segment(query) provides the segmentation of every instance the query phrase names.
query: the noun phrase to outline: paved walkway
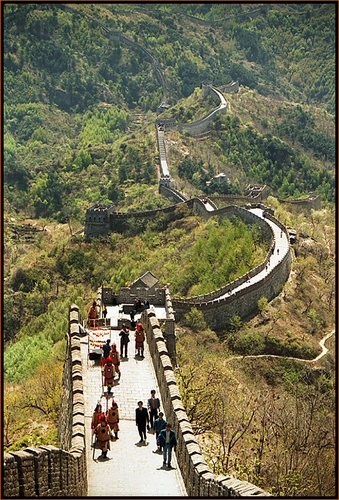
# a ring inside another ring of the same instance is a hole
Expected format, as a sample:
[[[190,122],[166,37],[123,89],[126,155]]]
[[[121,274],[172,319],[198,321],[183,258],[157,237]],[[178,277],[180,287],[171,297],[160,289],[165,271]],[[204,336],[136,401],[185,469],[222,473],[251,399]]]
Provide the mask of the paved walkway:
[[[247,288],[253,284],[259,282],[269,274],[285,256],[289,250],[289,243],[288,238],[285,232],[280,230],[282,229],[272,221],[268,219],[263,217],[264,210],[255,208],[257,209],[250,209],[249,211],[253,213],[257,216],[263,218],[271,227],[273,231],[275,240],[275,246],[273,254],[271,256],[266,269],[264,269],[252,277],[246,282],[243,283],[232,290],[221,295],[214,300],[220,300],[229,296],[233,295],[239,291],[239,290]]]
[[[147,344],[145,341],[145,359],[135,358],[133,335],[130,334],[132,340],[129,344],[128,359],[121,360],[121,378],[113,390],[115,399],[119,405],[120,415],[120,425],[119,439],[111,442],[111,449],[108,453],[109,460],[103,461],[97,459],[100,454],[100,450],[95,450],[95,460],[93,460],[93,449],[90,445],[91,441],[91,423],[92,413],[99,399],[106,410],[106,398],[102,396],[101,369],[94,361],[88,360],[88,337],[84,337],[81,341],[84,386],[88,479],[88,496],[144,496],[148,497],[157,496],[186,496],[184,484],[174,455],[172,460],[173,470],[162,468],[162,456],[156,452],[155,435],[149,432],[146,444],[139,444],[139,436],[135,422],[135,411],[138,401],[142,400],[146,406],[151,390],[155,389],[159,399],[160,395],[152,362]],[[119,346],[119,330],[108,330],[104,338],[110,338]],[[110,317],[110,308],[108,308],[108,317]],[[112,318],[113,324],[116,319]]]

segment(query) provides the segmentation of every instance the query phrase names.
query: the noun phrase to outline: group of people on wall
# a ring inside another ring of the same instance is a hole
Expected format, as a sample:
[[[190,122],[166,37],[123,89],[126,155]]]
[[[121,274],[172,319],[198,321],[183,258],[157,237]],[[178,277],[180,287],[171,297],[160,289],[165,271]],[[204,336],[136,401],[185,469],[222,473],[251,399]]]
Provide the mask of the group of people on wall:
[[[99,326],[99,307],[96,301],[97,300],[93,300],[88,312],[88,318],[87,323],[89,327],[95,328]],[[150,307],[149,301],[138,298],[134,302],[134,307],[130,313],[131,323],[131,328],[134,330],[135,324],[133,328],[134,319],[135,315]],[[106,325],[106,320],[108,312],[106,305],[102,303],[101,311],[101,315],[104,320],[104,324]]]
[[[130,329],[123,323],[120,335],[120,355],[115,342],[111,343],[111,339],[107,339],[102,348],[102,355],[100,363],[102,374],[102,388],[107,387],[106,398],[106,412],[99,401],[93,413],[91,426],[93,435],[97,438],[93,448],[99,447],[102,453],[101,458],[106,460],[111,441],[119,440],[119,409],[118,404],[113,398],[110,409],[108,406],[108,399],[113,396],[112,389],[116,381],[121,379],[120,359],[128,357],[129,337],[131,328],[134,332],[135,342],[135,355],[144,358],[145,329],[141,321],[134,319],[137,313],[149,307],[149,303],[143,303],[140,299],[136,301],[134,309],[130,312]],[[147,403],[147,409],[143,405],[143,401],[139,401],[135,413],[135,421],[140,438],[139,445],[146,443],[147,437],[146,430],[155,434],[157,448],[154,452],[163,454],[163,466],[171,468],[172,449],[176,449],[177,442],[175,433],[164,417],[164,413],[160,411],[160,399],[156,396],[156,392],[153,388]],[[88,324],[98,319],[98,308],[95,300],[88,311]],[[105,312],[105,319],[107,315],[107,308],[103,305]]]
[[[151,392],[151,396],[148,400],[147,409],[143,407],[143,401],[138,401],[138,406],[135,411],[135,420],[140,438],[139,444],[147,443],[147,439],[146,430],[155,434],[157,448],[153,453],[161,453],[163,457],[163,467],[171,468],[172,450],[176,450],[177,441],[175,432],[172,430],[171,425],[164,417],[163,412],[160,412],[160,401],[156,394],[154,388]],[[92,434],[96,437],[96,441],[93,445],[95,449],[97,445],[101,451],[101,458],[106,460],[108,451],[111,449],[110,442],[119,439],[119,410],[117,402],[113,399],[110,407],[103,411],[102,405],[99,401],[93,413],[91,426],[92,430]]]
[[[111,344],[111,340],[108,338],[102,348],[103,354],[101,359],[102,375],[103,378],[102,385],[107,387],[107,393],[110,395],[115,382],[115,376],[118,375],[117,381],[121,379],[120,358],[128,358],[128,346],[130,341],[129,337],[130,333],[127,326],[123,325],[119,334],[120,338],[120,356],[115,343]],[[137,321],[135,329],[135,355],[144,358],[144,348],[145,336],[144,325],[139,321]]]

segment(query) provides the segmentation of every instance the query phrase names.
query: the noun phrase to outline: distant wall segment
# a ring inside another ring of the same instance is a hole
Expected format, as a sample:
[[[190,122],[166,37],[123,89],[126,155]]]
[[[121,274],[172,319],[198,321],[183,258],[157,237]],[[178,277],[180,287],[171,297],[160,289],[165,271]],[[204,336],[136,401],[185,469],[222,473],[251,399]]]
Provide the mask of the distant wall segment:
[[[258,301],[263,296],[270,300],[277,296],[281,291],[290,274],[291,264],[291,255],[289,251],[274,269],[268,275],[258,282],[251,284],[247,287],[229,296],[222,299],[216,298],[210,301],[177,299],[173,298],[172,301],[176,316],[176,318],[180,320],[186,312],[195,307],[203,312],[205,318],[209,325],[216,330],[228,327],[230,320],[233,316],[238,316],[243,319],[247,318],[258,311]],[[237,283],[241,285],[241,277]],[[237,285],[235,281],[231,286]]]
[[[34,448],[30,447],[18,452],[5,453],[3,464],[3,498],[50,497],[81,497],[87,495],[87,471],[85,447],[85,430],[83,384],[82,379],[82,365],[80,351],[79,322],[79,309],[76,305],[72,305],[69,314],[69,330],[67,336],[67,346],[64,370],[62,405],[60,415],[59,435],[61,448],[49,445]]]

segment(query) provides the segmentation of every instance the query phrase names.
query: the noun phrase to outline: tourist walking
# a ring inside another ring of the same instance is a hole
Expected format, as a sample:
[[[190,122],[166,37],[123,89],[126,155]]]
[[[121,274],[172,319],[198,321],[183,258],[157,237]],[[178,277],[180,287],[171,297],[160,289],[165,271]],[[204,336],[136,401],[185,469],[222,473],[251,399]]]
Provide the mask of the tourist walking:
[[[113,343],[111,348],[110,355],[112,362],[114,366],[115,372],[116,373],[118,374],[118,379],[119,381],[121,377],[120,364],[120,357],[118,351],[117,353],[117,348],[115,343]]]
[[[108,312],[105,304],[103,304],[102,311],[102,316],[105,320],[106,319],[107,315]]]
[[[111,340],[109,339],[108,339],[106,340],[106,344],[104,344],[102,348],[103,352],[103,356],[104,358],[108,358],[110,354],[111,348],[110,344]]]
[[[110,451],[110,446],[111,430],[106,418],[104,414],[100,416],[100,422],[97,426],[95,430],[95,433],[97,437],[97,441],[100,449],[102,450],[102,454],[101,457],[103,458],[107,458],[107,453],[109,449]]]
[[[122,329],[119,334],[120,338],[120,357],[123,358],[123,357],[127,358],[128,344],[130,340],[129,337],[129,333],[128,329],[126,325],[124,325],[123,324]],[[125,356],[123,356],[123,351],[125,354]]]
[[[94,299],[88,313],[88,323],[90,327],[94,327],[97,326],[98,313],[96,301]]]
[[[140,438],[140,439],[139,443],[146,442],[146,423],[148,426],[149,422],[149,418],[148,414],[147,409],[143,407],[143,403],[144,402],[140,401],[138,403],[138,407],[135,412],[136,425],[137,425]]]
[[[171,464],[172,448],[176,449],[177,441],[175,433],[171,428],[171,423],[166,423],[165,429],[161,430],[159,434],[158,440],[159,444],[163,449],[163,466],[166,466],[166,459],[167,461],[167,466],[171,469]]]
[[[96,428],[100,421],[99,419],[103,414],[102,407],[101,403],[98,403],[96,406],[92,416],[91,428],[93,433],[94,433]]]
[[[106,361],[106,363],[103,368],[104,384],[107,388],[107,393],[111,395],[111,388],[112,388],[114,384],[114,380],[115,372],[114,366],[110,357],[108,357]]]
[[[107,421],[111,429],[114,433],[116,439],[118,439],[119,425],[119,412],[118,405],[113,399],[112,401],[112,406],[107,412]]]
[[[136,354],[142,357],[144,357],[144,343],[145,339],[144,330],[142,329],[138,329],[138,325],[137,323],[137,328],[135,332],[135,346]]]
[[[161,431],[162,430],[166,428],[166,423],[167,423],[163,416],[164,415],[163,412],[159,412],[159,417],[155,420],[154,424],[154,428],[156,437],[157,450],[160,451],[162,451],[162,447],[159,442],[158,438]]]
[[[153,423],[158,417],[158,412],[160,408],[160,402],[159,398],[155,397],[156,390],[151,390],[151,398],[148,399],[148,406],[150,421],[150,425],[152,429],[153,427]]]

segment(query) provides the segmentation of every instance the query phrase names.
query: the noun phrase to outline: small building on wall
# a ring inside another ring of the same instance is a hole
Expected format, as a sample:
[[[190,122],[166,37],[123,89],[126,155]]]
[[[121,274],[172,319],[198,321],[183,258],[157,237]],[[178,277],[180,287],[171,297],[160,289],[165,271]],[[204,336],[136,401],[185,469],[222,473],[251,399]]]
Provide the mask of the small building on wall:
[[[155,305],[163,305],[165,302],[165,286],[160,283],[158,278],[157,278],[149,271],[148,271],[138,278],[128,287],[122,287],[119,293],[117,298],[119,303],[132,303],[136,300],[140,299],[143,300],[147,300]]]
[[[150,271],[148,271],[145,273],[131,284],[130,286],[131,292],[133,289],[140,288],[147,288],[150,290],[155,288],[156,284],[160,283],[159,282],[159,279],[154,276]]]
[[[122,287],[118,293],[116,293],[110,288],[102,287],[102,295],[103,301],[106,305],[125,304],[125,306],[129,305],[132,307],[136,300],[140,299],[144,301],[147,300],[151,303],[158,306],[163,306],[165,303],[165,292],[166,286],[160,283],[158,278],[153,275],[149,270],[129,285],[131,286]]]

